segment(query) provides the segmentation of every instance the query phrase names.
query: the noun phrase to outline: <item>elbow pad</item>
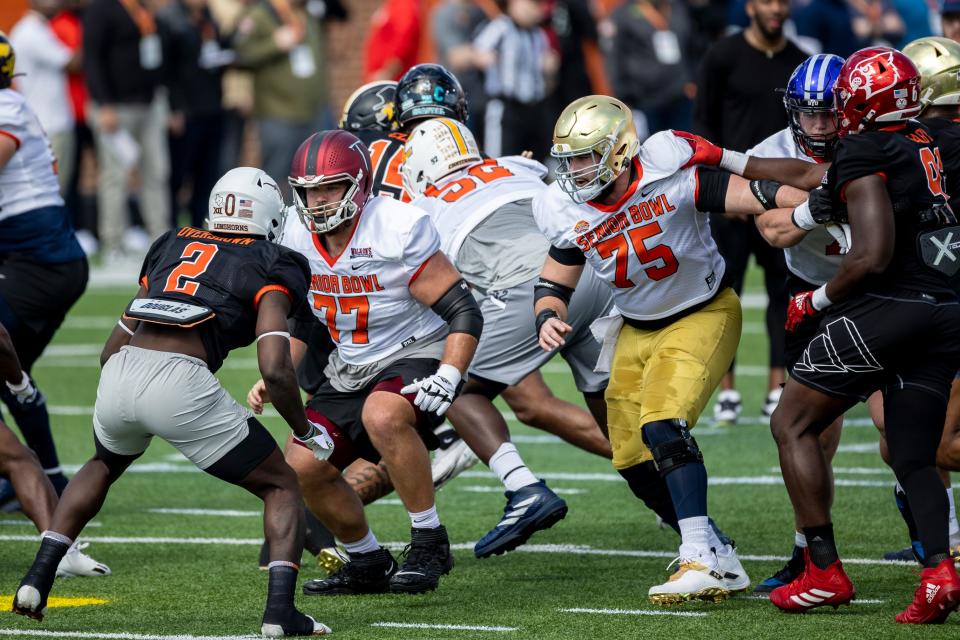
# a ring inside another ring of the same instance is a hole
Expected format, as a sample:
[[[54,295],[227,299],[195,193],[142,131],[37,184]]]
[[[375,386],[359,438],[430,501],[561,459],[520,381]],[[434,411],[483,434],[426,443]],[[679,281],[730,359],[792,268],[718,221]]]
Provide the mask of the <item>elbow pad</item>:
[[[730,180],[730,173],[700,166],[697,170],[698,186],[696,190],[696,207],[699,212],[725,213],[725,202]]]
[[[568,306],[575,289],[540,277],[534,288],[534,306],[541,298],[554,297],[561,299]]]
[[[585,264],[586,258],[584,254],[577,247],[565,248],[559,248],[551,245],[548,255],[557,262],[566,266],[577,266]]]
[[[469,285],[462,279],[457,282],[432,305],[431,309],[448,324],[450,333],[466,333],[479,340],[481,335],[484,322],[483,317],[478,304],[470,291]]]

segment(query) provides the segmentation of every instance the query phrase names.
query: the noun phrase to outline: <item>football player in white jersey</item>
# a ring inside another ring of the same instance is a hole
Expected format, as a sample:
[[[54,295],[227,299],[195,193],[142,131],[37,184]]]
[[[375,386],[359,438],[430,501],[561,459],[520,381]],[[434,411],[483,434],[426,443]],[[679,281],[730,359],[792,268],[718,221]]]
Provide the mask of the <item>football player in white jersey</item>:
[[[682,539],[678,569],[665,584],[650,587],[650,601],[665,604],[695,599],[721,600],[750,585],[732,545],[721,542],[706,513],[707,477],[701,452],[690,431],[735,353],[741,332],[741,310],[738,298],[724,279],[725,267],[710,234],[707,211],[760,212],[760,204],[749,195],[727,189],[727,180],[717,172],[699,172],[692,144],[668,131],[653,135],[641,146],[637,138],[630,110],[618,100],[604,96],[587,96],[569,104],[556,123],[551,153],[561,162],[556,182],[534,199],[535,220],[552,244],[536,292],[536,320],[540,344],[545,349],[561,348],[572,328],[567,324],[568,302],[587,260],[612,290],[619,313],[595,328],[606,337],[604,351],[611,374],[606,398],[614,467],[630,482],[635,472],[653,462],[669,487]]]
[[[371,161],[363,142],[344,130],[318,132],[304,141],[294,156],[290,178],[297,214],[287,218],[281,243],[308,257],[312,278],[306,302],[337,344],[324,371],[326,379],[308,404],[307,413],[313,421],[326,426],[336,445],[330,460],[318,461],[305,447],[287,447],[287,459],[297,472],[309,507],[345,546],[351,561],[328,578],[303,585],[308,596],[387,592],[422,593],[436,588],[440,578],[454,566],[447,534],[437,515],[427,446],[436,444],[433,431],[456,396],[480,338],[483,318],[466,282],[440,250],[440,239],[426,212],[390,197],[371,197]],[[340,474],[356,458],[387,464],[394,487],[409,513],[412,526],[411,547],[401,568],[368,528],[360,500]]]
[[[404,148],[404,161],[401,168],[405,189],[415,199],[411,202],[429,213],[441,237],[441,247],[470,285],[480,303],[486,328],[469,371],[471,377],[447,416],[469,445],[499,478],[506,488],[507,504],[500,522],[475,545],[475,556],[482,558],[507,552],[525,543],[533,533],[551,526],[566,515],[568,505],[531,472],[512,443],[505,419],[492,402],[503,390],[536,371],[552,357],[536,345],[532,312],[533,289],[549,246],[532,217],[532,198],[544,190],[545,166],[519,156],[484,160],[468,127],[453,118],[436,118],[423,121],[410,133]],[[591,321],[608,313],[613,304],[609,290],[590,270],[582,279],[571,309],[571,323],[577,327],[561,353],[571,366],[577,386],[599,425],[605,426],[606,413],[603,398],[608,376],[593,371],[600,347],[588,329]]]
[[[21,391],[34,384],[31,373],[34,364],[52,339],[68,311],[85,290],[88,276],[88,264],[84,253],[75,237],[68,212],[60,195],[55,159],[49,142],[36,116],[21,94],[11,88],[16,56],[6,36],[0,31],[0,321],[10,333],[23,369],[22,378],[14,384],[0,385],[0,396],[15,420],[27,444],[35,452],[58,494],[68,483],[62,471],[52,437],[47,407],[42,393],[27,397]],[[4,501],[4,491],[0,488],[0,502]]]

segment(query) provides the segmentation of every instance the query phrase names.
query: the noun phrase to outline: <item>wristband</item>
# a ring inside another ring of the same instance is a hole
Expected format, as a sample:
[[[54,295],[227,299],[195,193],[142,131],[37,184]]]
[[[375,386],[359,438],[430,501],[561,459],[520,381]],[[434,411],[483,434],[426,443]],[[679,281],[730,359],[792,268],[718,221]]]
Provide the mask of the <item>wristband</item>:
[[[791,214],[793,224],[799,228],[808,231],[813,229],[819,225],[814,219],[807,200],[802,203],[794,209],[792,215]]]
[[[122,319],[120,319],[117,323],[128,335],[133,336],[135,332],[128,327],[123,323]]]
[[[781,185],[780,183],[770,180],[752,180],[749,184],[751,192],[757,200],[767,211],[777,207],[776,200],[776,195]]]
[[[815,310],[820,311],[832,305],[833,304],[826,294],[826,283],[813,292],[811,299],[811,304]]]
[[[540,334],[542,327],[549,318],[559,318],[558,314],[553,308],[548,308],[537,314],[535,322],[536,322],[536,331],[538,338]]]
[[[11,393],[18,394],[24,391],[29,388],[30,384],[30,379],[28,375],[25,371],[22,371],[22,377],[20,382],[16,384],[13,384],[7,381],[6,384]]]
[[[746,154],[726,149],[723,149],[721,160],[718,166],[722,169],[740,176],[744,173],[749,158]]]

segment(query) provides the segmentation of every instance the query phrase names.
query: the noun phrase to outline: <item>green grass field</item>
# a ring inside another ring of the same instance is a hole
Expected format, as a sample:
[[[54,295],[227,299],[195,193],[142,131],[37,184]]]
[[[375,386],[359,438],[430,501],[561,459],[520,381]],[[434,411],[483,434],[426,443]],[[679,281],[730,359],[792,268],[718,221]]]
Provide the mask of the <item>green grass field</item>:
[[[838,484],[834,514],[840,548],[862,601],[848,607],[792,617],[778,612],[767,601],[742,595],[722,604],[695,603],[676,608],[657,608],[646,602],[647,587],[662,580],[679,542],[673,532],[657,529],[653,514],[636,501],[608,463],[514,422],[511,427],[527,463],[563,493],[571,508],[566,519],[517,552],[479,562],[472,555],[472,544],[498,520],[504,503],[497,480],[481,465],[449,484],[438,496],[438,508],[456,546],[457,565],[434,594],[298,599],[300,608],[332,627],[336,638],[742,638],[960,638],[960,615],[941,628],[903,628],[892,619],[910,600],[918,577],[916,567],[879,562],[882,552],[904,546],[906,533],[891,499],[892,476],[876,454],[876,436],[861,406],[844,434],[835,465]],[[42,623],[0,612],[0,638],[144,638],[245,637],[258,632],[267,575],[255,568],[261,532],[256,498],[194,470],[173,448],[158,440],[112,491],[102,512],[84,533],[92,556],[110,565],[114,575],[104,578],[58,580],[52,595],[106,600],[101,605],[51,609]],[[717,428],[704,421],[695,430],[713,481],[709,495],[711,514],[737,542],[746,568],[756,583],[780,567],[792,544],[792,515],[768,428],[755,419],[737,427]],[[132,290],[93,289],[81,300],[34,372],[48,399],[61,458],[65,464],[79,465],[93,452],[90,418],[96,393],[99,349]],[[0,601],[4,609],[37,548],[35,532],[23,516],[0,514]],[[745,310],[745,330],[739,354],[746,415],[758,416],[765,383],[766,348],[760,308]],[[401,544],[409,538],[409,519],[398,501],[388,499],[367,508],[371,525],[381,541]],[[218,377],[240,399],[257,376],[252,350],[232,354]],[[577,399],[571,379],[556,360],[545,375],[559,397]],[[230,510],[231,515],[169,513],[168,509]],[[286,431],[278,417],[265,420],[277,438]],[[305,563],[302,580],[322,576],[315,564]]]

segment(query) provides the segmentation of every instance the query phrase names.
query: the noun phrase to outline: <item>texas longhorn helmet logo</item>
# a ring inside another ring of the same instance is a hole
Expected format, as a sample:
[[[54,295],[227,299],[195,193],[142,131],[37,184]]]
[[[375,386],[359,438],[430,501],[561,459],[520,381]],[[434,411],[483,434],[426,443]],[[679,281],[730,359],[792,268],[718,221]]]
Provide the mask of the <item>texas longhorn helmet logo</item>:
[[[851,71],[849,80],[851,87],[854,91],[864,90],[864,99],[868,99],[875,95],[890,89],[900,81],[900,71],[893,62],[894,52],[891,50],[874,55],[864,60]],[[892,70],[893,75],[892,80],[874,89],[874,76],[884,73],[888,70]]]

